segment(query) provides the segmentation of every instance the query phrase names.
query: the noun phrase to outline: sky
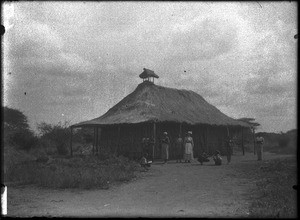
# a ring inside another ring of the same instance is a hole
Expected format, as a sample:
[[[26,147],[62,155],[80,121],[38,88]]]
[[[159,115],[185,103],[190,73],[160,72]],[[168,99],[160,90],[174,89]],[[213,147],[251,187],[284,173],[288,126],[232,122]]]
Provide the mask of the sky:
[[[192,90],[199,94],[208,102],[230,117],[235,118],[247,117],[254,118],[261,125],[258,131],[275,132],[286,131],[296,128],[297,88],[296,70],[298,40],[293,37],[298,33],[297,20],[297,3],[293,2],[127,2],[86,2],[7,2],[2,4],[2,20],[6,29],[2,42],[3,53],[2,68],[3,95],[2,99],[3,105],[20,110],[27,116],[31,127],[35,130],[38,123],[44,122],[54,124],[67,121],[71,124],[99,117],[136,88],[143,81],[137,76],[146,68],[153,70],[159,77],[154,84],[174,88]]]

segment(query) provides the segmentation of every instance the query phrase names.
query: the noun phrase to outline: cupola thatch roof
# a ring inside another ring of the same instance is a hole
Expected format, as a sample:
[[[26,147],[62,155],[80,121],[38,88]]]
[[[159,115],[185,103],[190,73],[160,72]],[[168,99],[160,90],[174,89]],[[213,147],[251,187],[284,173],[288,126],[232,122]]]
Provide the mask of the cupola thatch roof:
[[[143,79],[151,77],[158,78],[160,77],[158,75],[154,73],[154,71],[144,68],[143,69],[144,71],[138,76]]]

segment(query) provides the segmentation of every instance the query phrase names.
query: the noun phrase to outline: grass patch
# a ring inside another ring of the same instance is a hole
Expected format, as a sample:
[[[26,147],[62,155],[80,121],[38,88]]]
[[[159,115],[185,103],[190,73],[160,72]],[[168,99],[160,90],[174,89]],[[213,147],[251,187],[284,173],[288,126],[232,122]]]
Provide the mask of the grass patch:
[[[256,190],[250,194],[252,194],[252,202],[249,208],[249,217],[258,218],[297,218],[297,191],[292,188],[293,186],[297,184],[297,163],[295,158],[286,158],[284,159],[277,159],[254,164],[244,164],[238,168],[239,173],[244,177],[256,180]]]
[[[20,164],[12,168],[7,175],[7,181],[19,182],[25,184],[36,184],[40,186],[54,188],[81,188],[88,189],[93,188],[108,189],[110,184],[118,182],[127,182],[136,176],[134,172],[138,169],[138,165],[134,162],[122,156],[118,157],[111,156],[111,157],[105,160],[101,160],[95,156],[87,156],[83,157],[63,158],[50,159],[46,162],[37,162],[33,161]]]

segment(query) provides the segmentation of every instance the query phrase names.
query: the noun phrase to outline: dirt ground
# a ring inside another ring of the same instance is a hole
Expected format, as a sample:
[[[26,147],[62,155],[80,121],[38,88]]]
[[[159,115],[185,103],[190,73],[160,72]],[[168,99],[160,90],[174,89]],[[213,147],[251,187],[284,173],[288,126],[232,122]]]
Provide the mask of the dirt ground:
[[[60,216],[93,217],[109,217],[113,216],[120,217],[226,217],[245,217],[249,214],[248,209],[251,202],[250,195],[250,190],[255,188],[255,183],[240,177],[236,177],[234,168],[242,163],[260,163],[252,153],[248,153],[244,156],[240,155],[233,155],[231,164],[226,164],[226,158],[223,158],[224,165],[220,166],[214,166],[212,161],[206,163],[202,166],[196,161],[190,164],[186,163],[175,163],[175,161],[171,161],[167,164],[162,164],[157,162],[153,164],[148,172],[142,172],[138,174],[138,178],[129,182],[114,186],[107,190],[56,190],[40,188],[33,186],[8,187],[8,216]],[[265,159],[269,159],[288,156],[265,153]]]

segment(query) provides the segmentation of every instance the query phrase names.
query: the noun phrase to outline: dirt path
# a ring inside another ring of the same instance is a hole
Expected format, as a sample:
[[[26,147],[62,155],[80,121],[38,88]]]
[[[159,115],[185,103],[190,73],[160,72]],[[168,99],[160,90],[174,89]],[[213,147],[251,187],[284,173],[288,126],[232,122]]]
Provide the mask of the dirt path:
[[[231,176],[235,172],[234,167],[242,163],[257,163],[256,158],[253,154],[248,153],[246,156],[233,156],[231,165],[213,166],[212,161],[202,166],[196,161],[192,164],[178,163],[172,161],[168,164],[164,165],[158,163],[153,165],[149,172],[142,173],[140,178],[134,181],[110,188],[109,190],[55,190],[32,187],[12,187],[8,189],[8,212],[9,216],[78,216],[86,217],[107,216],[140,216],[155,217],[159,216],[206,217],[246,217],[248,212],[249,198],[249,190],[255,187],[255,183],[241,178],[235,178]],[[269,159],[283,156],[272,154],[266,154],[264,158]]]

